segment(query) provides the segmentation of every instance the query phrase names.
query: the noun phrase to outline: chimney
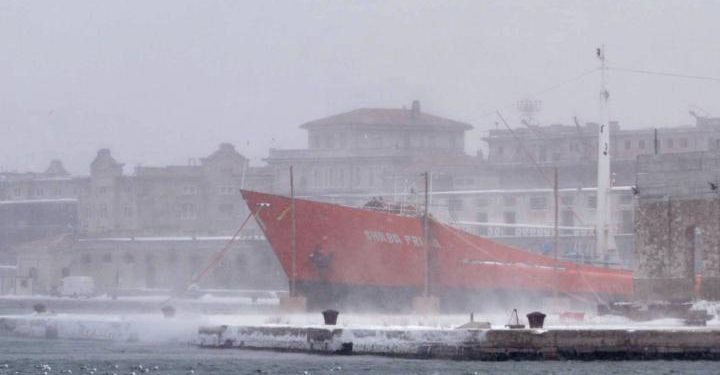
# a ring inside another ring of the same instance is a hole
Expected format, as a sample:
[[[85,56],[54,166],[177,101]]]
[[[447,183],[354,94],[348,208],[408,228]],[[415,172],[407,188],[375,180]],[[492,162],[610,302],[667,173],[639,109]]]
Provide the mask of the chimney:
[[[412,102],[411,113],[411,118],[414,118],[412,119],[419,117],[421,109],[420,108],[420,104],[419,100],[415,100]]]

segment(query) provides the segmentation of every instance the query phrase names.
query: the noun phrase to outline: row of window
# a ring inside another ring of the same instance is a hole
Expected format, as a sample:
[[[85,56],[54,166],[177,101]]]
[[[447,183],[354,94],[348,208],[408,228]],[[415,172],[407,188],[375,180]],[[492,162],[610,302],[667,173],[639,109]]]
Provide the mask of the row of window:
[[[533,210],[541,210],[548,209],[551,199],[545,196],[530,196],[529,201],[529,208]],[[463,204],[462,198],[457,197],[455,198],[450,198],[448,202],[449,208],[452,211],[458,211],[462,210]],[[501,197],[504,207],[512,207],[517,205],[517,196],[513,195],[506,195]],[[489,207],[495,198],[475,198],[474,201],[476,207]],[[575,197],[565,195],[560,197],[561,205],[564,206],[573,206],[575,202]],[[594,196],[586,196],[586,206],[593,209],[597,207],[597,198]],[[632,196],[628,194],[619,195],[619,202],[622,204],[628,204],[632,203]]]
[[[130,253],[124,253],[120,259],[120,261],[126,264],[132,264],[136,263],[135,255]],[[114,259],[112,253],[105,253],[100,256],[100,262],[105,263],[113,263]],[[87,253],[81,255],[81,262],[84,264],[92,264],[94,260],[93,255],[88,253]],[[243,254],[238,254],[235,258],[236,265],[243,266],[247,264],[247,257]],[[188,259],[188,263],[198,265],[202,263],[203,261],[199,255],[191,255]],[[171,264],[177,263],[179,259],[178,254],[172,253],[167,256],[166,261]],[[154,263],[156,259],[154,254],[146,254],[144,259],[145,263],[150,264]]]
[[[620,234],[629,233],[633,233],[634,229],[634,215],[632,210],[622,210],[620,213],[620,220],[618,230]],[[560,217],[560,226],[570,227],[575,226],[575,213],[570,210],[562,210]],[[516,224],[516,213],[511,211],[503,212],[503,224]],[[476,215],[476,221],[480,223],[489,223],[488,212],[478,212]],[[508,236],[515,236],[518,228],[512,227],[501,228],[501,235]],[[478,226],[475,232],[481,235],[489,235],[489,227],[483,226]],[[561,230],[561,234],[571,234],[572,229],[567,230]]]
[[[50,190],[46,196],[46,189],[43,187],[38,187],[27,189],[27,190],[20,187],[15,187],[13,190],[13,195],[16,197],[30,196],[33,197],[62,197],[65,191],[61,187],[57,187],[47,190]],[[78,192],[77,189],[73,189],[72,191],[75,196]]]

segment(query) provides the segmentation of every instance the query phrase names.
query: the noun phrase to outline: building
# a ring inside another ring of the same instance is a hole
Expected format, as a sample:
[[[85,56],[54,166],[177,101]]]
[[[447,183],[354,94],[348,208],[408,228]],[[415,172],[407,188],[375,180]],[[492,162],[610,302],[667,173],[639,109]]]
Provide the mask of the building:
[[[297,194],[314,196],[337,193],[366,193],[418,191],[423,185],[422,172],[430,170],[436,171],[435,178],[439,184],[444,182],[442,173],[446,166],[459,166],[470,167],[475,163],[475,159],[464,154],[465,132],[472,129],[472,125],[422,112],[419,101],[414,101],[410,109],[380,108],[364,108],[304,123],[300,127],[307,130],[308,148],[288,150],[271,149],[266,160],[274,175],[274,192],[289,193],[289,168],[293,167]]]
[[[93,276],[100,291],[134,288],[151,289],[171,289],[183,285],[208,262],[211,256],[225,246],[249,213],[240,193],[240,188],[257,189],[272,185],[272,176],[266,167],[251,167],[248,162],[231,144],[222,144],[214,153],[188,165],[156,167],[136,167],[131,175],[125,174],[123,164],[114,159],[108,149],[99,150],[91,164],[89,176],[70,176],[59,162],[53,162],[46,173],[6,174],[2,180],[3,197],[10,198],[0,201],[0,223],[4,232],[14,234],[1,254],[0,264],[17,264],[15,271],[18,281],[14,289],[35,293],[54,293],[63,276]],[[224,260],[213,270],[212,279],[201,286],[216,288],[281,288],[287,281],[257,226],[250,222],[233,243],[229,258]]]
[[[171,293],[184,290],[189,286],[192,280],[221,248],[228,244],[230,236],[194,237],[177,236],[168,238],[142,237],[80,238],[70,234],[52,239],[19,244],[16,269],[18,289],[35,294],[58,294],[63,276],[88,276],[93,278],[97,293],[110,294],[141,290]],[[197,282],[197,286],[204,289],[285,289],[286,279],[277,260],[262,236],[243,236],[229,246],[228,251],[211,273]]]
[[[638,160],[638,181],[636,189],[638,200],[636,211],[636,258],[634,274],[634,289],[637,299],[647,301],[691,301],[698,289],[701,299],[720,300],[720,189],[720,150],[713,151],[643,156]]]
[[[13,262],[7,252],[7,248],[24,241],[29,241],[56,236],[62,233],[75,232],[79,226],[77,212],[79,188],[84,184],[83,178],[71,177],[59,160],[53,160],[45,171],[40,173],[0,173],[0,264]]]
[[[264,168],[251,168],[246,158],[239,154],[231,144],[221,144],[219,149],[196,164],[159,167],[136,167],[132,175],[123,175],[123,166],[112,157],[109,150],[100,150],[91,165],[89,177],[79,196],[80,233],[88,236],[121,235],[206,235],[231,234],[249,212],[240,195],[240,189],[245,188],[251,189],[270,185],[270,175],[266,173]]]

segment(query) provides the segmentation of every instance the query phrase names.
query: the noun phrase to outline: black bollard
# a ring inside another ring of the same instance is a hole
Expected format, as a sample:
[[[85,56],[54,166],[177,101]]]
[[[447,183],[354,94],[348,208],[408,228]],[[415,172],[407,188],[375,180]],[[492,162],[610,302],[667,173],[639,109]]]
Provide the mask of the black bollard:
[[[544,322],[544,320],[546,316],[546,314],[536,311],[530,313],[526,315],[528,319],[530,329],[531,328],[543,328]]]
[[[164,317],[167,318],[171,318],[175,316],[175,313],[176,311],[174,307],[169,305],[168,305],[161,307],[161,312],[162,312]]]
[[[45,305],[41,303],[38,303],[33,305],[33,310],[37,313],[43,313],[47,312],[47,309]]]
[[[323,316],[325,325],[336,325],[339,312],[335,310],[329,309],[327,310],[322,311]]]

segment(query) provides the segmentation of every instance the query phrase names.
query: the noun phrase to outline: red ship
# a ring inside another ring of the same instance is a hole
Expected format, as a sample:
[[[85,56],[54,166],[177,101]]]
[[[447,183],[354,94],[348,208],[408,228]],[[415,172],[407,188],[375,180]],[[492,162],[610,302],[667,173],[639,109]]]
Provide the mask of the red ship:
[[[306,297],[309,308],[321,308],[346,303],[400,310],[410,306],[413,297],[422,295],[427,284],[431,294],[439,298],[441,308],[446,309],[493,304],[504,307],[523,302],[538,303],[542,298],[554,295],[594,303],[628,299],[632,293],[632,275],[630,271],[564,261],[508,246],[455,228],[428,217],[426,225],[423,216],[412,216],[367,208],[357,208],[250,191],[241,192],[290,280],[294,275],[296,292]],[[293,209],[296,227],[293,232]]]

